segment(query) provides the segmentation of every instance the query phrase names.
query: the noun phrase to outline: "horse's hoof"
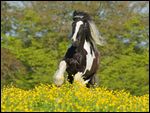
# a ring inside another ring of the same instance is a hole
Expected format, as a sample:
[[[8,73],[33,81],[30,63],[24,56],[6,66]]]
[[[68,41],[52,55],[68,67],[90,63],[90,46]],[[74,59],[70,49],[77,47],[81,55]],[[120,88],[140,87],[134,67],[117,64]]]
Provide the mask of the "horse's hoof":
[[[59,78],[61,77],[57,78],[54,79],[54,84],[57,86],[61,86],[62,85],[64,81],[64,77]]]

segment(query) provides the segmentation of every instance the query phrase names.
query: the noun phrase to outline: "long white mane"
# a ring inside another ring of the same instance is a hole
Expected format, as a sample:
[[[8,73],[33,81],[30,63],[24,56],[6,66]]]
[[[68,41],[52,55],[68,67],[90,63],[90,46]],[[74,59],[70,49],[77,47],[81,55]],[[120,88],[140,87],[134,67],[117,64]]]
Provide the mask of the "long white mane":
[[[94,22],[92,21],[88,21],[90,26],[90,29],[93,41],[97,44],[102,46],[106,43],[104,39],[100,34]]]

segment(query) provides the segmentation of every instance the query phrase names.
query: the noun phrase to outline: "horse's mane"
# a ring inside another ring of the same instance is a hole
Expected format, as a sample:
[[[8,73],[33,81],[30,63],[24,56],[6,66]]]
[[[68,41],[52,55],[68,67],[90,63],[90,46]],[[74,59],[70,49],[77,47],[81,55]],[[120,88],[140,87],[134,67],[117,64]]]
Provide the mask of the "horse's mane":
[[[91,33],[92,39],[96,44],[101,45],[101,46],[105,44],[104,38],[101,36],[95,24],[95,23],[91,20],[88,21],[89,24]]]

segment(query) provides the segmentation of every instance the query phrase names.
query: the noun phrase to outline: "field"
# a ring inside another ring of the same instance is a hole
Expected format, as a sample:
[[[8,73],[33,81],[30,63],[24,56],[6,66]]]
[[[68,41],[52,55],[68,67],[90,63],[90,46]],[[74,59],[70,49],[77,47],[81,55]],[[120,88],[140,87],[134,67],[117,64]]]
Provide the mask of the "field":
[[[75,111],[79,112],[84,111],[98,111],[103,112],[124,111],[141,111],[148,112],[149,110],[149,94],[148,94],[141,96],[134,96],[130,94],[130,93],[123,90],[119,91],[115,90],[109,90],[103,87],[91,88],[87,88],[79,83],[75,82],[72,86],[68,83],[65,84],[60,87],[57,87],[53,85],[44,84],[40,84],[38,85],[33,89],[29,90],[25,90],[18,88],[14,86],[9,86],[5,87],[0,91],[2,91],[1,100],[1,111],[24,111],[28,112],[35,111],[51,111],[55,112],[59,111],[70,112]]]

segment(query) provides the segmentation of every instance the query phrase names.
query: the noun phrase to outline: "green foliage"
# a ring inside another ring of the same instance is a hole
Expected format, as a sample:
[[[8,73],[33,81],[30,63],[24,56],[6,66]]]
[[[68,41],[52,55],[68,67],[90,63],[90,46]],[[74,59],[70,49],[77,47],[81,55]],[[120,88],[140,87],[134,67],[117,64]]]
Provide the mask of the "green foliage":
[[[38,111],[43,112],[47,111],[52,112],[61,112],[59,111],[68,112],[99,112],[125,112],[129,111],[136,112],[145,112],[149,111],[149,94],[144,95],[140,96],[134,96],[129,93],[129,92],[123,90],[117,91],[119,90],[109,90],[105,87],[89,88],[86,87],[76,81],[76,82],[71,85],[68,83],[64,84],[60,87],[56,87],[56,86],[52,84],[51,85],[45,84],[47,85],[43,84],[37,85],[34,89],[30,90],[25,90],[15,87],[11,85],[11,86],[4,87],[2,90],[1,103],[1,109],[3,112],[8,111],[16,112],[14,111],[23,112],[21,111],[30,112],[34,112]]]
[[[118,58],[109,57],[109,56],[103,59],[102,58],[101,67],[101,76],[100,74],[101,80],[101,85],[107,86],[108,87],[112,89],[124,89],[128,90],[133,94],[141,95],[144,93],[148,93],[149,85],[148,65],[148,55],[143,55],[134,54],[130,55],[123,55],[117,56]]]
[[[25,67],[20,60],[16,59],[15,55],[14,55],[11,53],[10,52],[8,49],[2,48],[1,49],[1,80],[2,78],[1,84],[1,88],[4,85],[11,83],[9,82],[14,82],[14,83],[18,80],[23,80],[24,76],[28,73],[27,72]]]
[[[27,48],[22,45],[22,41],[21,40],[14,37],[6,37],[9,39],[2,42],[2,46],[5,48],[7,48],[15,54],[16,58],[20,59],[20,60],[28,70],[28,75],[27,73],[23,80],[15,80],[16,85],[23,88],[29,88],[34,87],[35,84],[42,83],[52,83],[53,81],[53,77],[52,77],[57,68],[57,66],[59,62],[65,53],[67,48],[68,44],[67,42],[63,41],[60,43],[56,43],[57,45],[52,44],[53,41],[49,41],[52,45],[47,46],[50,48],[45,48],[47,47],[43,44],[45,43],[44,39],[38,39],[40,40],[32,39],[32,46]],[[54,40],[53,36],[57,36],[51,34],[53,33],[49,34],[52,39],[49,40]],[[53,46],[56,46],[55,50],[51,48],[55,47]],[[57,51],[59,50],[60,52]],[[6,43],[7,41],[7,45]],[[42,42],[44,43],[41,43]],[[7,60],[6,61],[7,63]]]

